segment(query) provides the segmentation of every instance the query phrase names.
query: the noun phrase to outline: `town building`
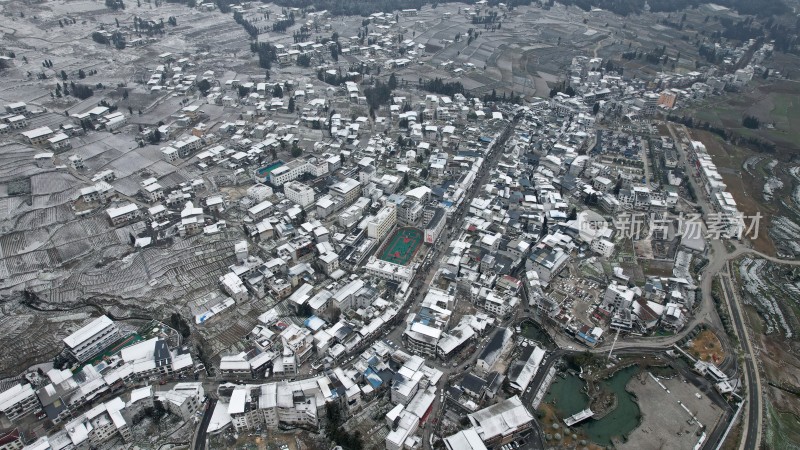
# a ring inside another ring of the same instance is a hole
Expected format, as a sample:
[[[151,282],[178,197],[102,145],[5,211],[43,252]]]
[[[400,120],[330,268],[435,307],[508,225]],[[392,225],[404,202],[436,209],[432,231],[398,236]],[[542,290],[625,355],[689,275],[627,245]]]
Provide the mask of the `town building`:
[[[370,238],[381,240],[393,229],[397,221],[397,216],[396,207],[392,204],[387,204],[379,210],[377,214],[367,223],[367,233]]]
[[[0,393],[0,412],[10,421],[15,421],[36,410],[41,407],[33,389],[30,384],[14,384],[8,389]]]
[[[104,315],[95,319],[70,335],[63,340],[67,351],[73,358],[79,362],[83,362],[91,358],[121,337],[120,330],[111,319]]]
[[[305,208],[307,206],[313,203],[315,198],[315,193],[313,189],[302,183],[295,181],[289,181],[283,185],[284,191],[286,198]]]

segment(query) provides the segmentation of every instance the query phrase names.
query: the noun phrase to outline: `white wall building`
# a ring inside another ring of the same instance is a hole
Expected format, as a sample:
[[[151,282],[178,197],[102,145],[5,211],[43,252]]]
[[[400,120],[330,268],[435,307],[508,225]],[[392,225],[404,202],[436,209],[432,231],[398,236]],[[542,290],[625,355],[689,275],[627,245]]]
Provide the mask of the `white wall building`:
[[[91,358],[113,342],[120,338],[121,334],[114,322],[104,315],[95,319],[91,322],[67,337],[63,340],[69,353],[79,362],[83,362]]]
[[[380,240],[384,238],[394,226],[397,222],[397,213],[395,205],[391,204],[387,204],[382,208],[378,212],[374,218],[368,222],[367,229],[368,233],[368,237]]]
[[[306,207],[314,202],[315,193],[313,189],[306,185],[297,181],[291,181],[284,184],[284,193],[287,199],[294,202],[302,207]]]

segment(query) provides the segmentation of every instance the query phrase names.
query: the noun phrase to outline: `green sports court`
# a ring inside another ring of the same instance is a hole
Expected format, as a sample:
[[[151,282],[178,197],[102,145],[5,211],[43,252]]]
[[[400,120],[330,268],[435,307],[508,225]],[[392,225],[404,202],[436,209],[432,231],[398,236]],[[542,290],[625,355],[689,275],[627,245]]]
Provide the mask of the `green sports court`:
[[[407,265],[412,259],[416,252],[422,244],[424,239],[424,233],[418,229],[409,227],[404,227],[396,230],[387,243],[379,253],[379,259],[398,265]]]

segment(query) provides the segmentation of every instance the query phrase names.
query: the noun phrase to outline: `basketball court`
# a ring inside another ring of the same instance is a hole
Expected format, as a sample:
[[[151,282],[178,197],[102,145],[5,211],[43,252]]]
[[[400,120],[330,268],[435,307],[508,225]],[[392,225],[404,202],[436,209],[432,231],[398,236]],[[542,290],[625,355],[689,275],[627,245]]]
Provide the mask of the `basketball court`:
[[[423,242],[424,236],[423,232],[415,228],[406,227],[397,229],[380,253],[379,259],[395,264],[406,266],[412,259],[416,252],[421,246]]]

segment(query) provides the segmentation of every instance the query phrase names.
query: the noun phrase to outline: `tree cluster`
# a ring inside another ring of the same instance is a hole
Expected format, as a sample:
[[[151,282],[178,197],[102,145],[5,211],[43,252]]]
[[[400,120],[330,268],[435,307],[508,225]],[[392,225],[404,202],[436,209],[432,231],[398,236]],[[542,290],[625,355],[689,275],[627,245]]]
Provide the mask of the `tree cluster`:
[[[237,24],[241,25],[251,38],[255,39],[259,34],[259,28],[244,18],[242,14],[238,11],[233,12],[233,18]]]
[[[113,44],[115,48],[120,49],[124,49],[126,46],[126,41],[124,36],[118,30],[112,33],[110,40],[105,34],[98,32],[93,32],[91,36],[94,41],[100,44],[107,45]]]
[[[96,31],[91,34],[92,39],[99,44],[108,45],[110,41],[109,40],[106,36],[105,34]]]
[[[756,117],[748,115],[742,118],[742,125],[747,128],[752,129],[758,129],[760,126],[760,120]]]
[[[364,91],[367,103],[371,108],[378,109],[380,106],[389,102],[391,98],[392,91],[388,84],[381,81],[377,80],[374,86],[367,87]]]
[[[549,96],[551,98],[555,97],[558,93],[562,92],[572,98],[576,93],[572,86],[566,86],[566,82],[563,82],[558,85],[554,86],[550,91]]]
[[[211,88],[211,83],[206,79],[202,79],[197,83],[197,87],[203,96],[207,95]]]
[[[361,450],[364,448],[360,433],[357,431],[350,433],[344,430],[343,424],[345,420],[341,407],[337,402],[332,402],[327,404],[326,409],[326,417],[328,421],[328,425],[326,428],[327,434],[329,439],[334,442],[345,450]]]
[[[272,28],[272,32],[285,32],[287,29],[295,24],[295,19],[294,15],[291,11],[287,18],[279,20],[273,23]]]
[[[284,7],[293,7],[304,8],[313,7],[317,10],[327,10],[331,15],[338,16],[359,16],[366,17],[373,13],[380,12],[389,13],[403,9],[419,9],[424,5],[430,3],[430,1],[422,0],[354,0],[347,1],[335,0],[279,0],[275,3]]]
[[[471,24],[490,24],[494,23],[497,19],[497,12],[491,10],[488,14],[480,16],[476,16],[472,17]]]
[[[660,0],[656,2],[647,2],[643,0],[557,0],[560,3],[568,6],[573,5],[587,12],[596,7],[624,16],[632,14],[638,14],[644,11],[645,4],[649,5],[651,12],[672,12],[694,7],[708,2],[703,0]],[[781,16],[792,12],[783,0],[719,0],[714,3],[736,10],[741,15],[751,15],[759,17]]]
[[[341,73],[331,74],[327,73],[325,70],[320,68],[317,73],[317,76],[319,80],[334,86],[339,86],[343,84],[347,81],[354,81],[353,76],[343,75]]]
[[[220,12],[224,14],[230,13],[232,9],[230,5],[233,3],[231,0],[215,0],[215,3]]]
[[[271,44],[265,42],[253,43],[251,45],[251,52],[257,54],[259,59],[259,67],[269,70],[272,66],[272,62],[277,61],[277,49]]]
[[[115,11],[118,10],[124,10],[125,6],[123,0],[105,0],[105,6]]]
[[[125,48],[126,46],[126,40],[123,34],[117,31],[116,31],[112,34],[111,41],[112,43],[116,49],[121,50]]]
[[[303,67],[310,67],[312,62],[312,59],[310,55],[306,53],[297,56],[296,63],[298,66]]]
[[[508,98],[505,92],[503,92],[502,96],[498,96],[494,88],[491,93],[484,94],[483,100],[485,103],[492,102],[510,103],[517,104],[522,104],[522,98],[519,94],[515,94],[512,90],[510,97],[509,95]]]
[[[72,90],[72,95],[78,98],[83,100],[89,98],[94,94],[94,90],[90,87],[86,85],[81,84],[77,84],[71,81],[70,86]]]
[[[191,332],[189,325],[186,320],[182,317],[180,313],[175,312],[170,315],[170,326],[181,334],[182,338],[188,338]]]
[[[421,87],[426,91],[442,95],[452,96],[458,94],[467,95],[462,83],[458,82],[446,82],[442,79],[437,77],[431,80],[425,81],[421,83]]]
[[[164,27],[163,18],[159,22],[155,22],[151,20],[144,20],[138,17],[134,17],[134,29],[136,33],[140,33],[144,31],[148,36],[155,34],[162,34],[164,33],[163,29]]]
[[[725,140],[730,142],[735,145],[747,146],[759,152],[768,153],[774,153],[776,150],[776,145],[772,142],[753,136],[744,136],[733,132],[725,128],[712,126],[709,122],[696,121],[691,117],[684,116],[668,115],[667,120],[673,122],[682,124],[688,127],[708,131],[719,136]]]

